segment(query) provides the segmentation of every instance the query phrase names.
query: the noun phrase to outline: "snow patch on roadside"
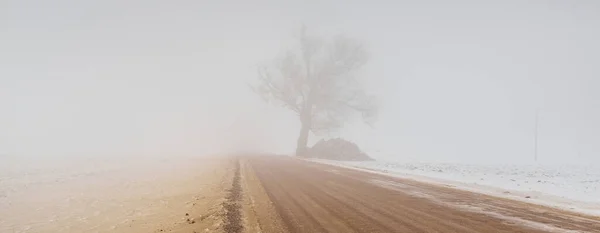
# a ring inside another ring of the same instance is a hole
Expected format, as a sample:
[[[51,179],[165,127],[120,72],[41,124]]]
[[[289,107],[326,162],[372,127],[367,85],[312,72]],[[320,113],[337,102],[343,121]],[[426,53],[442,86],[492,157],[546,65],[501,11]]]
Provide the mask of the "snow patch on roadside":
[[[465,210],[485,215],[502,220],[507,222],[524,226],[531,228],[548,232],[557,233],[581,233],[580,231],[570,230],[560,228],[550,225],[538,222],[536,222],[516,217],[512,216],[508,216],[497,212],[493,212],[487,211],[481,208],[473,206],[459,205],[458,208],[462,210]]]
[[[580,233],[580,231],[569,230],[538,222],[528,220],[494,211],[490,209],[485,209],[479,206],[448,202],[449,201],[444,201],[437,197],[417,190],[412,186],[394,182],[377,180],[373,180],[370,182],[382,187],[391,189],[405,193],[414,197],[423,198],[442,206],[446,206],[455,209],[481,214],[504,221],[508,223],[545,231],[555,233]]]
[[[332,173],[336,174],[340,174],[339,170],[333,169],[329,169],[326,171]]]
[[[351,162],[311,159],[310,161],[349,168],[424,182],[474,192],[520,201],[593,215],[600,216],[600,169],[589,166],[577,166],[571,165],[567,166],[517,165],[480,165],[429,163],[398,163],[374,161],[356,162]]]

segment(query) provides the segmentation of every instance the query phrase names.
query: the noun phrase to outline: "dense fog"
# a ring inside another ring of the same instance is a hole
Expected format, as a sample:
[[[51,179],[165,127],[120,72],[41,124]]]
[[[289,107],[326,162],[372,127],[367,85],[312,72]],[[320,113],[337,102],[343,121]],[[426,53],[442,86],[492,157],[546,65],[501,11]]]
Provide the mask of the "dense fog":
[[[375,159],[460,162],[529,163],[534,161],[536,111],[538,127],[538,162],[600,162],[600,97],[598,93],[600,86],[600,3],[593,1],[424,1],[134,1],[21,1],[3,0],[0,7],[0,155],[6,157],[42,158],[135,156],[202,155],[247,151],[293,154],[301,124],[293,112],[266,103],[249,88],[258,79],[257,67],[270,63],[294,43],[294,39],[303,24],[312,35],[328,38],[340,33],[363,41],[369,52],[369,60],[361,72],[367,92],[377,96],[379,109],[377,121],[371,127],[358,120],[347,121],[343,129],[318,136],[310,135],[309,146],[321,138],[342,137],[355,142]]]

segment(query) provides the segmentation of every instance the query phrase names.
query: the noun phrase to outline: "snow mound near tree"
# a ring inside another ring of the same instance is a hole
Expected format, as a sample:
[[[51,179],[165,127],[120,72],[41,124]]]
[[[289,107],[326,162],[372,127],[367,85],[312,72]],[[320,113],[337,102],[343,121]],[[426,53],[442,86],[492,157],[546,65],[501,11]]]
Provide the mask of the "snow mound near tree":
[[[308,153],[308,157],[315,158],[332,160],[347,161],[372,161],[373,159],[369,157],[366,153],[362,152],[358,146],[354,143],[340,138],[334,138],[336,139],[322,140],[318,141],[313,147],[309,149]]]

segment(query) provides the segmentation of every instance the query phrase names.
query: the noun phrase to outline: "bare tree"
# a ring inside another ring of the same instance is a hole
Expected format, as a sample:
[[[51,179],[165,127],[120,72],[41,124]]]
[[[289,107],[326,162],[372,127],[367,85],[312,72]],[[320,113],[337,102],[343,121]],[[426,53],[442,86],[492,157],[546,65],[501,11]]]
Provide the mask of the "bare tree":
[[[339,129],[354,113],[359,113],[366,122],[370,123],[377,111],[372,97],[365,94],[357,73],[366,63],[368,59],[368,54],[363,44],[359,41],[340,35],[328,40],[307,35],[306,27],[303,26],[297,39],[298,46],[285,52],[282,57],[277,59],[273,66],[259,68],[259,83],[252,88],[268,102],[277,103],[295,112],[299,117],[301,124],[300,134],[297,141],[296,156],[306,156],[308,137],[310,132],[317,134],[331,130]]]

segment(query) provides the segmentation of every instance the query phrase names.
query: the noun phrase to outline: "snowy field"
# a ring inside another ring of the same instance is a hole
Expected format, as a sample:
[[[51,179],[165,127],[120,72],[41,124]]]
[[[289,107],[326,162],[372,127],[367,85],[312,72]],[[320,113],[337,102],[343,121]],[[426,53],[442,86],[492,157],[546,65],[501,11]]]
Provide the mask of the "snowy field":
[[[456,188],[545,205],[596,215],[600,215],[600,166],[572,165],[479,165],[468,164],[397,162],[372,161],[360,162],[345,162],[321,160],[312,160],[318,162],[341,166],[365,169],[405,178],[409,178],[430,183],[448,185]]]

